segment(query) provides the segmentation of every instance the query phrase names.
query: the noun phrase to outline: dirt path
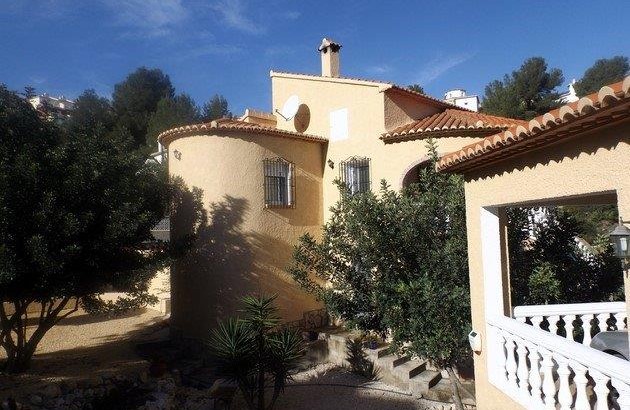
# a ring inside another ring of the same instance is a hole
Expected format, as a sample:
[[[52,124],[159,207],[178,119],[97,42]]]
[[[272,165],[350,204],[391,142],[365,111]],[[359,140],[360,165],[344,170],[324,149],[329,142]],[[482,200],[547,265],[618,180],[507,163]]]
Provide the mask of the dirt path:
[[[99,376],[104,373],[123,372],[130,372],[147,366],[146,362],[137,355],[134,348],[135,343],[142,340],[148,340],[167,330],[161,314],[155,311],[142,309],[121,317],[92,316],[80,311],[65,319],[47,333],[38,347],[29,372],[16,378],[10,378],[0,375],[0,399],[18,385],[22,388],[35,387],[42,382],[76,380]],[[5,357],[4,352],[0,350],[0,358]]]

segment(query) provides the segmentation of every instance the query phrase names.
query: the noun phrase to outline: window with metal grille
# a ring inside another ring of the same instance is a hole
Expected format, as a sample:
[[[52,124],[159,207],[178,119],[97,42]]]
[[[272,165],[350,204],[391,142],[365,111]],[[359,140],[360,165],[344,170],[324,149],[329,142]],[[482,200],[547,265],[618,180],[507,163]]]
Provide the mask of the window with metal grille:
[[[295,179],[294,164],[281,158],[275,158],[273,159],[267,159],[263,160],[264,181],[265,201],[265,208],[277,207],[292,208],[295,206]]]
[[[370,158],[362,157],[352,157],[340,163],[340,177],[343,183],[345,183],[352,195],[363,192],[369,191],[371,186],[370,175]]]

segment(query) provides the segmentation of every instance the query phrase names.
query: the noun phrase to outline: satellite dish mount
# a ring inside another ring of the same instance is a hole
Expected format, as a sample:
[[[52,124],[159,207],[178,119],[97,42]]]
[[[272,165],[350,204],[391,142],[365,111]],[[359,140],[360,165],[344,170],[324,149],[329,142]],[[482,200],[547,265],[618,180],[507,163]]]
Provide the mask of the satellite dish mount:
[[[291,95],[286,101],[283,106],[281,110],[276,109],[275,112],[281,116],[285,121],[289,121],[293,119],[297,113],[298,109],[299,109],[300,101],[297,95]]]

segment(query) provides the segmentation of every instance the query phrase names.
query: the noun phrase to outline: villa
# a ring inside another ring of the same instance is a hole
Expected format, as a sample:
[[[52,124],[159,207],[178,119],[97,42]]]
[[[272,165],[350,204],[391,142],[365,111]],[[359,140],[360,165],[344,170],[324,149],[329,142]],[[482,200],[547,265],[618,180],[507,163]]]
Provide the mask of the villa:
[[[202,233],[200,249],[172,267],[172,326],[175,333],[184,338],[204,338],[219,318],[236,312],[239,296],[259,291],[278,294],[278,304],[286,321],[300,320],[305,312],[322,307],[302,291],[285,272],[291,258],[293,246],[300,236],[308,232],[317,237],[331,207],[339,198],[339,192],[333,181],[338,178],[347,183],[353,192],[377,189],[382,179],[397,189],[413,181],[428,159],[425,137],[435,137],[440,153],[449,152],[514,125],[525,124],[521,121],[485,115],[388,83],[340,76],[340,44],[324,39],[319,49],[322,71],[320,76],[271,71],[272,110],[264,112],[248,109],[240,119],[220,119],[209,123],[186,126],[166,131],[159,136],[158,141],[168,149],[168,166],[170,175],[180,177],[188,188],[196,187],[203,192],[203,202],[211,220],[210,225]],[[171,234],[175,237],[188,231],[187,221],[172,217]]]
[[[434,138],[441,156],[438,171],[462,173],[465,183],[473,329],[482,341],[475,353],[475,377],[477,402],[479,409],[545,408],[550,409],[630,408],[630,363],[588,347],[592,331],[627,328],[628,307],[625,302],[516,307],[510,304],[505,207],[574,204],[616,204],[622,221],[630,221],[630,180],[628,176],[630,152],[630,77],[528,122],[482,114],[387,82],[340,77],[340,44],[324,39],[318,50],[321,57],[321,75],[271,71],[272,107],[266,112],[249,109],[239,119],[225,119],[167,130],[157,138],[168,151],[169,174],[180,178],[189,190],[198,189],[209,217],[207,226],[201,228],[199,245],[192,254],[172,265],[171,294],[173,335],[188,339],[205,338],[218,319],[237,313],[239,297],[252,292],[275,293],[284,321],[297,321],[320,305],[301,290],[284,271],[291,259],[292,247],[305,232],[317,237],[340,193],[333,181],[339,177],[354,193],[377,188],[381,179],[397,190],[414,181],[420,168],[428,164],[426,138]],[[191,218],[184,212],[170,218],[172,238],[191,231]],[[568,330],[583,325],[584,339],[575,341],[571,330],[565,338],[556,332],[560,323]],[[627,270],[624,274],[626,300],[630,300],[630,281]],[[549,332],[538,328],[543,321],[549,322]]]

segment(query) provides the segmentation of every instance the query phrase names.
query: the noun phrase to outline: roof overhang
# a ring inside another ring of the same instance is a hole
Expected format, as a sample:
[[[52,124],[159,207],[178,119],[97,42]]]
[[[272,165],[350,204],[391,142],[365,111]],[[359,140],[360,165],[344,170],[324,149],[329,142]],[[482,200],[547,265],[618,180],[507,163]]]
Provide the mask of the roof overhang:
[[[602,87],[599,92],[588,95],[573,103],[568,104],[533,119],[526,126],[520,125],[487,137],[482,140],[466,146],[459,150],[442,156],[437,164],[437,171],[465,173],[472,170],[488,166],[499,161],[563,141],[590,131],[607,127],[630,120],[630,76],[623,81]]]

